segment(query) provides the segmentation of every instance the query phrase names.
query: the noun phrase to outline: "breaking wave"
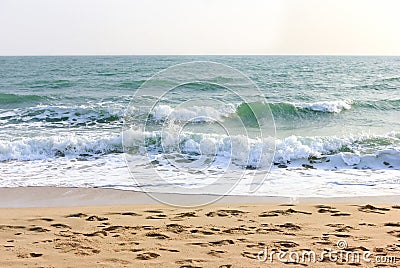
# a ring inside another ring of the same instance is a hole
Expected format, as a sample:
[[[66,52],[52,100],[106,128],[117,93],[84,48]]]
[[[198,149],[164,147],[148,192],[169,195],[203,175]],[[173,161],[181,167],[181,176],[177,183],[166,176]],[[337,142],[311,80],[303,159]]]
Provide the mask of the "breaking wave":
[[[305,164],[324,169],[352,168],[369,169],[379,168],[384,169],[400,169],[400,135],[392,133],[382,136],[367,136],[342,138],[334,137],[307,137],[293,136],[282,139],[251,140],[243,136],[228,136],[212,134],[183,133],[178,137],[166,133],[156,132],[143,133],[131,130],[127,130],[121,135],[111,137],[91,138],[72,134],[61,136],[35,137],[9,141],[0,141],[0,161],[19,160],[23,161],[40,160],[64,157],[69,158],[82,158],[86,159],[108,154],[120,154],[124,152],[140,154],[147,154],[162,158],[170,154],[175,154],[195,159],[202,155],[215,156],[226,161],[231,161],[240,168],[269,168],[263,163],[256,162],[263,153],[271,152],[275,147],[274,164],[281,167],[300,166]]]

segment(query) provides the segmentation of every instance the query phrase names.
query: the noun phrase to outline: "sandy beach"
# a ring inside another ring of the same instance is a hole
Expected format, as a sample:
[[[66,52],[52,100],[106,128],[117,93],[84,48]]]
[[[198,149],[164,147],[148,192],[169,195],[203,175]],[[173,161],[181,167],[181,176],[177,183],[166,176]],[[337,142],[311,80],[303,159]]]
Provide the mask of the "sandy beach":
[[[305,199],[290,203],[290,199],[230,197],[211,205],[189,208],[176,207],[159,204],[144,194],[113,190],[32,187],[28,188],[1,189],[0,230],[0,267],[217,267],[329,267],[353,265],[361,267],[373,267],[380,266],[397,267],[400,262],[400,206],[395,203],[396,197],[376,197],[353,199],[326,199]],[[315,252],[315,258],[307,259],[310,252]]]

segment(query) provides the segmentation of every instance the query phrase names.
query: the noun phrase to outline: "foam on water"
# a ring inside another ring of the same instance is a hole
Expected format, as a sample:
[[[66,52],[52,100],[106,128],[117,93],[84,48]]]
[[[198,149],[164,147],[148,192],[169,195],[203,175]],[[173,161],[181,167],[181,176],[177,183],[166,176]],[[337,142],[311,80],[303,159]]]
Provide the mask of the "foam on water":
[[[224,176],[224,180],[236,180],[241,177],[241,173],[249,168],[256,168],[263,172],[267,172],[269,168],[268,164],[258,162],[261,153],[270,150],[271,142],[267,140],[246,140],[244,136],[227,137],[222,135],[190,133],[182,133],[180,137],[168,136],[168,133],[150,132],[145,133],[129,130],[124,133],[123,140],[121,135],[94,138],[71,134],[57,137],[36,137],[0,143],[0,154],[2,163],[0,167],[0,187],[35,186],[106,187],[128,190],[142,190],[130,176],[138,176],[147,182],[146,191],[185,193],[185,187],[204,187],[216,176]],[[398,173],[400,169],[400,155],[399,136],[395,132],[384,136],[370,136],[341,138],[325,137],[303,137],[293,136],[275,141],[277,148],[272,169],[262,187],[257,191],[256,195],[295,196],[354,196],[361,192],[363,195],[394,194],[398,191]],[[138,166],[130,174],[126,166],[121,141],[132,157],[147,155],[148,163],[143,166]],[[367,153],[373,148],[360,148],[359,144],[369,144],[368,139],[381,140],[386,144],[391,141],[393,149],[382,149]],[[230,194],[247,195],[251,180],[245,176]],[[179,171],[179,167],[171,165],[171,161],[180,161],[190,166],[193,172],[189,177]],[[148,172],[154,168],[163,174],[163,178],[155,178],[153,173]],[[233,165],[233,169],[226,173],[224,171],[228,165]],[[232,146],[244,146],[233,152]],[[204,170],[204,161],[209,164]],[[214,194],[210,191],[202,194]],[[297,187],[292,187],[295,180]],[[224,185],[216,185],[216,189]]]
[[[185,176],[179,176],[179,173],[175,173],[174,177],[165,181],[154,178],[153,173],[146,174],[149,167],[129,173],[122,154],[110,154],[100,158],[95,158],[89,162],[76,159],[59,158],[50,160],[38,160],[22,162],[18,161],[9,161],[0,165],[0,187],[35,186],[82,187],[95,187],[142,191],[142,188],[138,186],[132,176],[138,176],[148,181],[147,189],[154,192],[187,193],[186,188],[192,185],[204,186],[208,182],[200,179],[196,173],[189,177]],[[254,195],[265,196],[308,197],[365,196],[399,195],[399,183],[398,170],[344,169],[333,170],[311,169],[293,167],[284,169],[278,168],[272,169],[263,184]],[[244,177],[229,194],[234,195],[247,195],[251,180]],[[233,172],[224,176],[225,180],[236,180],[241,172]],[[203,192],[199,189],[199,193],[212,194],[212,192]]]
[[[21,161],[44,160],[58,157],[77,158],[87,158],[112,153],[122,153],[121,136],[97,139],[92,137],[79,136],[71,134],[61,136],[40,137],[26,138],[20,140],[10,141],[0,141],[0,161],[20,160]]]
[[[343,111],[344,110],[350,110],[351,108],[351,102],[349,101],[325,101],[323,102],[318,102],[314,103],[302,104],[294,105],[296,106],[305,109],[313,111],[322,112],[335,113],[339,113]]]
[[[275,139],[253,140],[241,135],[231,136],[212,134],[204,134],[184,132],[177,136],[167,132],[144,132],[129,130],[124,132],[124,147],[128,152],[133,153],[149,154],[161,160],[165,155],[179,153],[183,155],[198,157],[202,155],[224,159],[226,163],[230,161],[239,167],[268,168],[267,163],[259,163],[258,160],[262,154],[272,150],[275,142],[275,149],[274,162],[290,166],[309,164],[310,158],[313,165],[320,169],[343,169],[348,168],[379,169],[399,169],[400,165],[400,141],[398,135],[393,133],[383,136],[373,136],[369,135],[343,138],[335,137],[303,137],[293,136],[283,139]],[[98,157],[102,155],[123,153],[122,142],[122,136],[118,135],[107,137],[89,137],[71,133],[67,133],[64,135],[26,138],[9,141],[0,140],[0,161],[21,160],[25,161],[42,160],[61,157],[74,158],[85,158]],[[370,140],[380,140],[385,146],[377,146],[366,148]],[[392,144],[392,148],[387,147],[388,142]]]
[[[175,109],[168,105],[159,105],[154,108],[151,112],[151,119],[160,121],[168,119],[174,121],[181,121],[204,122],[218,120],[220,120],[226,117],[235,112],[235,107],[232,103],[219,109],[209,107],[193,106],[189,108],[179,108],[179,107]]]

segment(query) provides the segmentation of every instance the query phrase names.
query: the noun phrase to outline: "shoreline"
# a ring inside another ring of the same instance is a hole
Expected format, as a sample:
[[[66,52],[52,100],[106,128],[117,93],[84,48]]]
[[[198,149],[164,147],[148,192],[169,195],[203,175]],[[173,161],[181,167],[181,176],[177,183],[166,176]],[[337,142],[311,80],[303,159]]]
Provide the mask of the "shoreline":
[[[0,188],[0,208],[36,208],[93,206],[137,205],[171,205],[160,202],[143,192],[101,188],[83,188],[61,187],[12,187],[8,188]],[[375,204],[398,205],[400,201],[399,196],[371,196],[349,197],[299,197],[295,198],[291,197],[255,196],[225,196],[213,202],[209,203],[211,195],[197,195],[171,194],[163,193],[156,195],[162,200],[173,201],[176,207],[199,207],[214,203],[219,204],[290,204],[294,205],[301,204],[315,204],[319,203],[340,204]]]

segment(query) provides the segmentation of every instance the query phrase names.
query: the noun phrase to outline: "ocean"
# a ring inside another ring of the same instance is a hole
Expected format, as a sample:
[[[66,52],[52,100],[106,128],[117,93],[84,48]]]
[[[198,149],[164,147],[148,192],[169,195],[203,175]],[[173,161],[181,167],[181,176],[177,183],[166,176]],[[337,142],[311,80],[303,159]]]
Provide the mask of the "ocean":
[[[0,187],[40,186],[108,188],[166,193],[187,193],[303,197],[400,195],[400,57],[324,56],[61,56],[41,57],[0,57]],[[174,83],[159,75],[166,69],[181,82],[193,73],[197,80],[189,83]],[[201,65],[185,73],[169,67],[177,65],[184,69],[191,61]],[[211,82],[203,83],[199,77],[205,72]]]

